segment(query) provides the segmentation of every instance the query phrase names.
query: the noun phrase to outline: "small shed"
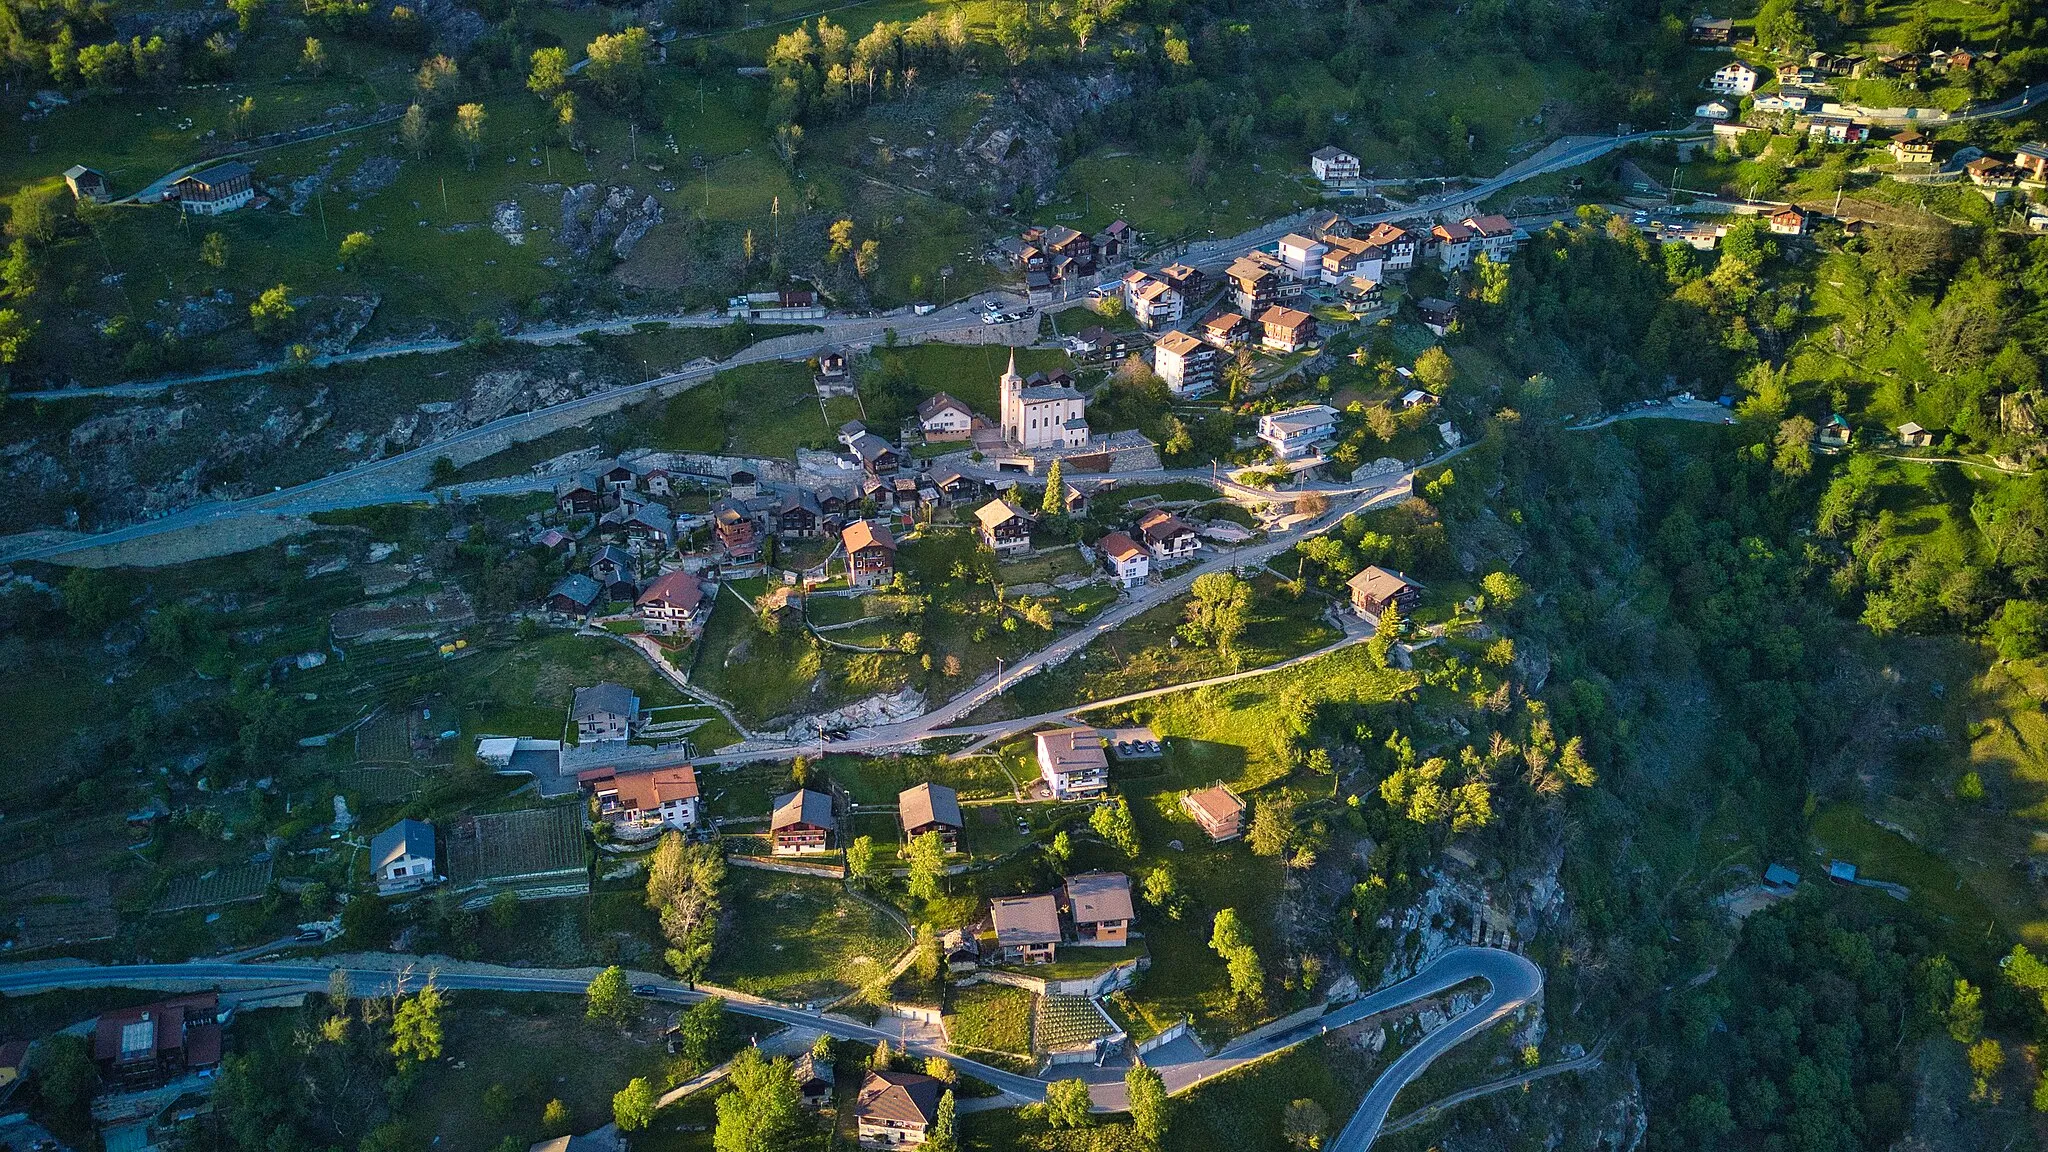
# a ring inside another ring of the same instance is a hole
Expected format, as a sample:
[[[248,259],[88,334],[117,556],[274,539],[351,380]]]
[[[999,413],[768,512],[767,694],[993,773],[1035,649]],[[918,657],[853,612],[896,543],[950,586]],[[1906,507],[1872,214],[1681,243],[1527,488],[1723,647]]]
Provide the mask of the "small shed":
[[[112,199],[109,183],[103,173],[82,165],[75,165],[63,172],[65,182],[77,200],[104,203]]]

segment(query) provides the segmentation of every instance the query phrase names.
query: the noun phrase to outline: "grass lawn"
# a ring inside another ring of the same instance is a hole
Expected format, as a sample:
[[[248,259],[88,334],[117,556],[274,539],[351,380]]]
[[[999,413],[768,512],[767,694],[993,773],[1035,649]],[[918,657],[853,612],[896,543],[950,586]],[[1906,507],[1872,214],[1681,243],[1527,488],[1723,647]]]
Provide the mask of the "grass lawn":
[[[882,966],[892,963],[910,943],[899,927],[875,909],[848,894],[836,882],[734,868],[730,873],[724,897],[732,917],[722,933],[722,947],[707,973],[707,982],[762,996],[791,1001],[831,999],[848,992]]]
[[[1151,724],[1162,736],[1184,738],[1173,742],[1176,752],[1211,768],[1224,768],[1233,757],[1240,760],[1239,772],[1221,777],[1238,789],[1256,788],[1285,776],[1287,766],[1273,756],[1272,735],[1281,728],[1286,704],[1308,702],[1369,704],[1393,699],[1418,683],[1412,673],[1376,668],[1363,646],[1355,646],[1274,674],[1220,686],[1152,698],[1106,713],[1093,713],[1087,718],[1102,727],[1115,727],[1126,721]]]
[[[671,399],[651,434],[651,446],[668,450],[740,454],[787,460],[794,459],[798,447],[827,448],[833,444],[833,429],[826,424],[818,403],[808,366],[801,362],[773,362],[736,367]]]
[[[944,391],[967,403],[974,410],[994,417],[998,410],[998,383],[1008,364],[1011,349],[1000,345],[954,345],[932,343],[875,351],[877,360],[894,359],[903,363],[919,399]],[[1016,350],[1018,369],[1024,375],[1061,369],[1072,370],[1072,360],[1063,350],[1026,348]]]
[[[1171,643],[1189,600],[1184,597],[1138,616],[1100,638],[1081,654],[1009,688],[975,713],[975,720],[1032,715],[1143,690],[1192,681],[1233,671],[1213,648]],[[1239,670],[1256,669],[1340,640],[1341,634],[1320,616],[1325,598],[1309,593],[1296,600],[1278,592],[1279,579],[1262,573],[1253,579],[1257,589],[1244,637],[1238,642]]]
[[[772,636],[762,630],[750,602],[764,587],[759,579],[734,582],[721,589],[720,598],[700,640],[691,673],[693,682],[728,701],[750,724],[788,716],[800,710],[834,707],[877,692],[891,692],[905,684],[914,665],[909,656],[845,653],[820,646],[799,625],[787,624]]]
[[[1908,903],[1927,916],[1953,955],[1979,957],[1987,951],[1986,938],[2002,941],[2016,927],[2008,923],[2001,932],[1997,913],[1946,859],[1900,834],[1878,824],[1852,804],[1836,804],[1815,815],[1811,831],[1813,841],[1826,855],[1855,864],[1860,878],[1903,884],[1911,890]],[[1995,942],[1988,947],[1991,954],[2003,951]]]
[[[444,1017],[444,1059],[428,1065],[397,1117],[410,1145],[474,1152],[488,1152],[510,1137],[524,1144],[541,1139],[540,1112],[548,1100],[559,1099],[569,1106],[576,1131],[588,1130],[611,1120],[611,1097],[634,1077],[646,1076],[658,1085],[669,1083],[669,1060],[659,1039],[669,1011],[651,1005],[627,1033],[585,1022],[580,997],[504,995],[458,991]],[[508,1114],[493,1114],[478,1103],[493,1084],[509,1088],[514,1105]]]
[[[954,990],[950,996],[950,1009],[944,1022],[952,1042],[957,1045],[1022,1055],[1030,1054],[1033,994],[1021,989],[996,984],[982,983]]]

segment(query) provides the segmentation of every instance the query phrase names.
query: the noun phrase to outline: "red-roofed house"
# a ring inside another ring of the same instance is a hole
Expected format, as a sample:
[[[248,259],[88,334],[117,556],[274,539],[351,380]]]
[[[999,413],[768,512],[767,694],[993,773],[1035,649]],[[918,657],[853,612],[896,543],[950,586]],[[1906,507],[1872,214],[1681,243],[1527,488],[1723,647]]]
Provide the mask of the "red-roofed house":
[[[695,574],[680,569],[663,574],[636,597],[635,611],[648,635],[668,635],[694,631],[698,624],[703,595],[701,582]]]
[[[686,765],[620,775],[610,768],[579,775],[579,782],[591,792],[598,818],[609,822],[623,839],[645,839],[669,828],[685,831],[695,826],[699,818],[700,790],[694,768]]]
[[[849,584],[857,589],[889,584],[894,578],[894,561],[896,545],[887,526],[877,522],[858,520],[842,529],[842,540],[847,555],[846,564]]]
[[[94,1058],[107,1082],[130,1090],[158,1086],[187,1073],[217,1068],[222,1056],[222,1030],[225,1016],[216,993],[206,992],[101,1014],[94,1029]]]

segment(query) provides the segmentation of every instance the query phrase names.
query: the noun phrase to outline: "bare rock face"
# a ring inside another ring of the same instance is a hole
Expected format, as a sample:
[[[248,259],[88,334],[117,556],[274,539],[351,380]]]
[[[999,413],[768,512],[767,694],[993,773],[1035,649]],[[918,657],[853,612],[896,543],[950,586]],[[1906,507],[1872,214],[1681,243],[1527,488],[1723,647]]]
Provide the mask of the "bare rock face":
[[[1060,141],[1086,113],[1130,96],[1129,79],[1113,70],[1093,76],[1019,79],[997,97],[987,113],[975,124],[947,163],[942,156],[938,178],[955,194],[973,187],[986,188],[1005,201],[1027,184],[1048,193],[1057,183]]]
[[[603,248],[609,248],[616,257],[625,258],[649,230],[663,219],[663,210],[652,195],[642,195],[630,186],[611,187],[600,196],[597,184],[587,183],[565,190],[562,199],[560,242],[579,257],[586,257]]]

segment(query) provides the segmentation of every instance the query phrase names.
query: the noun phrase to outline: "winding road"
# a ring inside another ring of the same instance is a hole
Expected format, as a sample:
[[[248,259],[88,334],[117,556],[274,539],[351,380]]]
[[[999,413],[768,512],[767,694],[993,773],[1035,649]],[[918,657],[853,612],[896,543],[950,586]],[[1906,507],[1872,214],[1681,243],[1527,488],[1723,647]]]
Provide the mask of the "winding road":
[[[1322,1017],[1278,1034],[1227,1044],[1214,1054],[1173,1061],[1168,1055],[1176,1046],[1160,1049],[1153,1064],[1174,1093],[1329,1032],[1435,996],[1474,980],[1488,984],[1488,994],[1471,1011],[1452,1019],[1398,1057],[1374,1085],[1332,1149],[1353,1152],[1369,1147],[1397,1094],[1438,1056],[1540,996],[1541,971],[1522,955],[1494,948],[1460,947],[1449,950],[1417,974],[1325,1013]],[[229,963],[201,961],[180,964],[20,967],[0,974],[0,993],[18,995],[63,988],[90,988],[178,982],[212,985],[233,981],[264,981],[324,990],[335,967],[308,963]],[[468,964],[458,970],[433,972],[434,983],[446,989],[582,995],[589,978],[537,975],[492,966]],[[727,994],[727,1010],[773,1023],[822,1031],[837,1038],[867,1042],[900,1037],[848,1018]],[[904,1046],[919,1056],[943,1056],[956,1066],[1020,1100],[1042,1100],[1049,1081],[1015,1073],[953,1054],[941,1044],[911,1039]],[[378,994],[420,985],[427,979],[425,965],[411,969],[343,968],[358,994]],[[680,1004],[699,1003],[713,994],[636,973],[639,987],[650,986],[653,999]],[[1126,1105],[1122,1079],[1103,1079],[1098,1068],[1090,1092],[1098,1110],[1121,1111]]]

